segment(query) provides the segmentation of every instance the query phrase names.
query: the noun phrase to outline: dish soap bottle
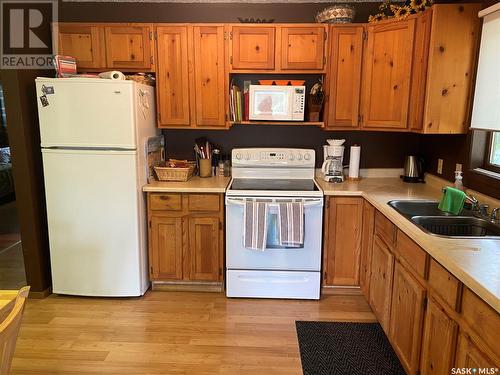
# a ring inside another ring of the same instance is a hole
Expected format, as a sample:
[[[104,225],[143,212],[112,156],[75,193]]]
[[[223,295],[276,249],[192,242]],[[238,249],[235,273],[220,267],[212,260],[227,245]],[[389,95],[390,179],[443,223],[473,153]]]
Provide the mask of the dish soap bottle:
[[[463,190],[463,172],[461,171],[455,171],[455,180],[454,185],[456,189]]]

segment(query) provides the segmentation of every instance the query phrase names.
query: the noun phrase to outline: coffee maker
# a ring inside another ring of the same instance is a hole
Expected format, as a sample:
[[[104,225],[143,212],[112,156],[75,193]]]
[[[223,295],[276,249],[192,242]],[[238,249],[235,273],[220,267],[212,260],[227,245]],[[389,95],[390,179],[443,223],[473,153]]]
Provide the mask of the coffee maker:
[[[328,145],[323,145],[324,155],[324,161],[322,167],[322,172],[324,181],[336,183],[340,183],[344,181],[343,170],[343,163],[344,145],[345,139],[328,139],[327,141]]]

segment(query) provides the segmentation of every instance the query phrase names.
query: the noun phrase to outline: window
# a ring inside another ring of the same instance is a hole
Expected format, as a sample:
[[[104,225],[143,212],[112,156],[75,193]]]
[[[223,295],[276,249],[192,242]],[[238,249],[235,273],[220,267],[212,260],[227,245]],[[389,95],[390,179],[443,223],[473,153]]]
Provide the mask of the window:
[[[490,132],[488,136],[486,151],[484,168],[488,170],[500,173],[500,132]]]

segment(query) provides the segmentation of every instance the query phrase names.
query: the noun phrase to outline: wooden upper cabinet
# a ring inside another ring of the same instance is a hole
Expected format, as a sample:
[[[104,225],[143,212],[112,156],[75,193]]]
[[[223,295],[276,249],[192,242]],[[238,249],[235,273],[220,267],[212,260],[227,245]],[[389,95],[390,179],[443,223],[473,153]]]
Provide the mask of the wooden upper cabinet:
[[[182,261],[183,259],[182,218],[178,217],[167,217],[152,215],[149,234],[150,248],[150,276],[152,280],[181,280],[183,277],[183,266]]]
[[[419,364],[424,311],[425,288],[419,284],[403,266],[399,262],[395,262],[394,272],[389,335],[394,349],[399,356],[403,366],[409,375],[415,375],[419,370]]]
[[[383,241],[376,236],[373,244],[371,261],[369,299],[369,303],[387,335],[389,333],[389,323],[391,303],[394,262],[394,257],[386,246]]]
[[[423,132],[428,133],[450,134],[455,133],[466,133],[470,122],[469,117],[471,102],[471,86],[475,69],[476,54],[479,38],[480,20],[477,15],[481,8],[481,4],[435,4],[432,8],[432,29],[429,46],[428,67],[426,82],[425,107],[423,122]]]
[[[159,127],[166,126],[177,126],[181,127],[190,126],[189,85],[188,58],[188,27],[184,26],[159,26],[157,29],[157,54],[158,58],[157,71],[157,105],[159,117]]]
[[[422,345],[420,370],[422,375],[431,375],[450,374],[453,363],[456,346],[458,326],[446,313],[444,309],[433,298],[429,298],[428,301],[425,319]]]
[[[312,27],[289,26],[281,28],[281,69],[286,70],[322,70],[325,65],[325,37],[326,35],[324,26]]]
[[[361,236],[363,205],[363,198],[355,197],[336,197],[334,198],[329,198],[328,221],[327,234],[325,261],[326,285],[349,286],[355,286],[359,285],[359,270],[361,246]]]
[[[195,26],[193,30],[194,58],[194,90],[195,95],[194,116],[197,126],[218,126],[225,127],[225,93],[226,89],[225,80],[225,70],[224,61],[225,57],[224,48],[224,30],[223,26]]]
[[[57,38],[57,53],[61,55],[71,56],[75,58],[78,68],[101,68],[105,67],[105,42],[103,30],[98,25],[83,23],[59,23],[53,25],[53,32],[54,38]]]
[[[404,21],[389,21],[367,26],[368,35],[366,52],[364,56],[364,64],[362,99],[362,127],[368,129],[373,128],[401,130],[407,128],[410,86],[410,76],[412,65],[415,18]]]
[[[195,281],[219,281],[222,271],[219,264],[220,252],[219,217],[201,217],[193,216],[189,218],[189,242],[190,274],[189,279]]]
[[[327,128],[357,128],[359,125],[359,113],[362,57],[363,41],[363,26],[334,26],[330,28],[330,67],[328,71],[329,91],[327,106],[328,108],[328,115]]]
[[[124,69],[128,68],[135,69],[143,69],[149,72],[153,67],[153,46],[151,45],[153,33],[152,26],[141,26],[137,25],[131,26],[126,25],[122,26],[113,26],[104,26],[106,45],[106,65],[110,68]]]
[[[231,55],[232,61],[231,65],[233,70],[271,70],[275,69],[275,50],[276,28],[272,26],[231,26]]]

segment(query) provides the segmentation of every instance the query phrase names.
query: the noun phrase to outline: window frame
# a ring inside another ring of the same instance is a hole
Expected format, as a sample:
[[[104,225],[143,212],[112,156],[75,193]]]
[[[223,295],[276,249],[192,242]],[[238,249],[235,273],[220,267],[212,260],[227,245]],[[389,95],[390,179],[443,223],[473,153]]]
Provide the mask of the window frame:
[[[500,173],[500,166],[495,164],[490,163],[490,158],[493,144],[494,132],[490,131],[487,136],[486,143],[484,159],[484,164],[483,168],[489,171],[495,172],[496,173]]]

